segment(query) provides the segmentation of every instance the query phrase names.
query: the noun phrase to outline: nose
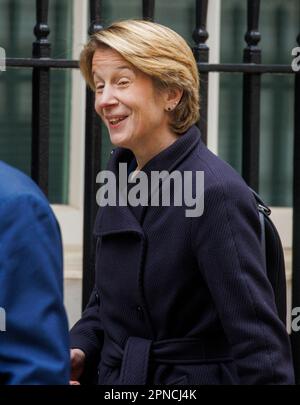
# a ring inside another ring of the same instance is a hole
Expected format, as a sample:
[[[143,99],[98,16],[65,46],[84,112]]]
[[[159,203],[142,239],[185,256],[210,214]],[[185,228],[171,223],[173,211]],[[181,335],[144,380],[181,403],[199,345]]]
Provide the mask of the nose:
[[[113,106],[118,104],[119,100],[115,97],[114,92],[111,86],[105,86],[102,92],[102,93],[96,95],[95,102],[95,109],[101,109]]]

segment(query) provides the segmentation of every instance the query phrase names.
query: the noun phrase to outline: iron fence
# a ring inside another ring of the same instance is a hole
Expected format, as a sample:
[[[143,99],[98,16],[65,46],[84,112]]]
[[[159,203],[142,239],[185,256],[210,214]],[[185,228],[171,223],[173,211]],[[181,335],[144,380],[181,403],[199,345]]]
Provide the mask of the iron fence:
[[[258,45],[260,40],[259,25],[260,0],[247,0],[247,26],[245,38],[246,44],[243,57],[243,63],[233,64],[209,64],[209,48],[206,43],[208,36],[206,27],[208,0],[195,0],[196,9],[193,36],[195,43],[193,50],[201,78],[200,94],[201,106],[201,119],[198,125],[201,131],[203,140],[207,142],[207,117],[209,72],[238,73],[243,75],[242,176],[253,189],[258,190],[259,170],[260,110],[261,78],[263,74],[294,74],[294,150],[293,173],[293,211],[292,302],[292,307],[300,307],[300,142],[300,75],[292,70],[291,65],[261,64],[261,50]],[[32,68],[32,154],[31,175],[47,196],[48,190],[49,143],[49,101],[50,69],[78,69],[78,60],[51,59],[51,45],[47,37],[49,33],[48,20],[48,0],[36,0],[36,24],[34,28],[36,39],[33,45],[32,58],[7,58],[6,67],[23,68]],[[87,88],[86,106],[85,151],[84,225],[83,284],[83,307],[85,307],[94,283],[94,265],[95,247],[92,232],[97,209],[96,198],[90,198],[96,195],[96,176],[101,168],[101,126],[100,121],[94,110],[94,94]],[[102,29],[102,0],[89,0],[90,17],[89,34]],[[292,343],[296,374],[298,381],[300,377],[300,333],[292,332]],[[155,0],[142,0],[143,10],[142,19],[155,20]],[[297,42],[300,47],[300,33],[297,38]]]

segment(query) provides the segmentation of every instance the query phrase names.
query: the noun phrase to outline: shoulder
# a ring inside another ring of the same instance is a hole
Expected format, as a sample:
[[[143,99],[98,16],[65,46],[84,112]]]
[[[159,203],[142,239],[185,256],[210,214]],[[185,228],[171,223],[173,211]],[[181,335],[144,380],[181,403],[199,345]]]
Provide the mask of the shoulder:
[[[58,223],[46,197],[36,184],[27,176],[18,170],[0,161],[0,233],[3,240],[12,240],[16,241],[11,245],[15,245],[17,240],[20,243],[34,234],[36,239],[38,234],[42,241],[46,238],[51,238],[51,240],[59,240],[60,231]]]
[[[4,207],[8,205],[14,205],[21,206],[24,204],[28,204],[36,206],[40,206],[50,210],[50,207],[48,201],[43,193],[32,179],[22,172],[17,169],[12,167],[1,161],[0,162],[0,207]]]
[[[231,246],[238,246],[238,250],[245,252],[250,251],[248,244],[249,240],[253,249],[257,248],[258,253],[260,248],[259,245],[261,231],[258,210],[255,198],[251,190],[240,175],[228,164],[208,150],[206,147],[201,145],[194,158],[198,170],[204,170],[204,207],[203,214],[199,217],[193,219],[192,224],[193,239],[196,240],[195,245],[204,247],[208,249],[212,246],[216,250]],[[207,230],[209,229],[209,238],[207,238]]]
[[[195,151],[194,151],[192,160],[193,170],[203,171],[204,173],[205,194],[219,194],[231,202],[236,200],[248,202],[254,207],[256,206],[254,197],[252,192],[242,177],[233,167],[216,155],[207,148],[202,141],[201,141]]]
[[[203,171],[204,175],[204,208],[203,213],[199,218],[194,220],[197,224],[201,223],[202,227],[206,223],[208,227],[213,227],[214,222],[217,230],[222,225],[230,224],[232,225],[236,224],[245,226],[247,224],[255,230],[255,232],[259,232],[259,216],[256,201],[251,190],[238,172],[227,163],[213,153],[201,142],[194,151],[186,167],[192,167],[192,171]]]

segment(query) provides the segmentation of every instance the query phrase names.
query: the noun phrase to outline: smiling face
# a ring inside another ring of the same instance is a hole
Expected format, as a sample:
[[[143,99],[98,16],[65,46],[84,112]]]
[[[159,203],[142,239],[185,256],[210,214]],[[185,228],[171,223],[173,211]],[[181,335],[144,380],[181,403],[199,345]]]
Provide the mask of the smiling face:
[[[170,130],[168,124],[168,115],[165,109],[168,101],[168,96],[155,89],[152,78],[135,68],[129,63],[117,52],[110,48],[101,47],[95,51],[92,62],[92,69],[96,91],[95,98],[95,107],[96,111],[104,122],[109,131],[111,141],[114,145],[131,149],[134,153],[141,154],[143,149],[149,150],[153,149],[153,145],[162,142],[164,136],[170,136]]]

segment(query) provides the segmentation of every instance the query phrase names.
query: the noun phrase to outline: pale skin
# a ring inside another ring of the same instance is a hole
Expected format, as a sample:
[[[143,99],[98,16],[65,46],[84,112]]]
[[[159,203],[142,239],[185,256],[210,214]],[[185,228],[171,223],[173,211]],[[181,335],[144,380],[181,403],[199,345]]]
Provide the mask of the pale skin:
[[[129,63],[117,52],[110,48],[104,47],[96,50],[93,57],[92,66],[95,88],[95,110],[107,126],[112,144],[129,149],[134,153],[138,165],[137,170],[141,170],[146,163],[177,140],[178,135],[169,128],[170,112],[167,108],[174,109],[181,99],[183,91],[176,88],[158,92],[154,86],[152,78],[134,67]],[[81,349],[71,349],[71,385],[79,384],[79,379],[84,369],[85,354]]]

